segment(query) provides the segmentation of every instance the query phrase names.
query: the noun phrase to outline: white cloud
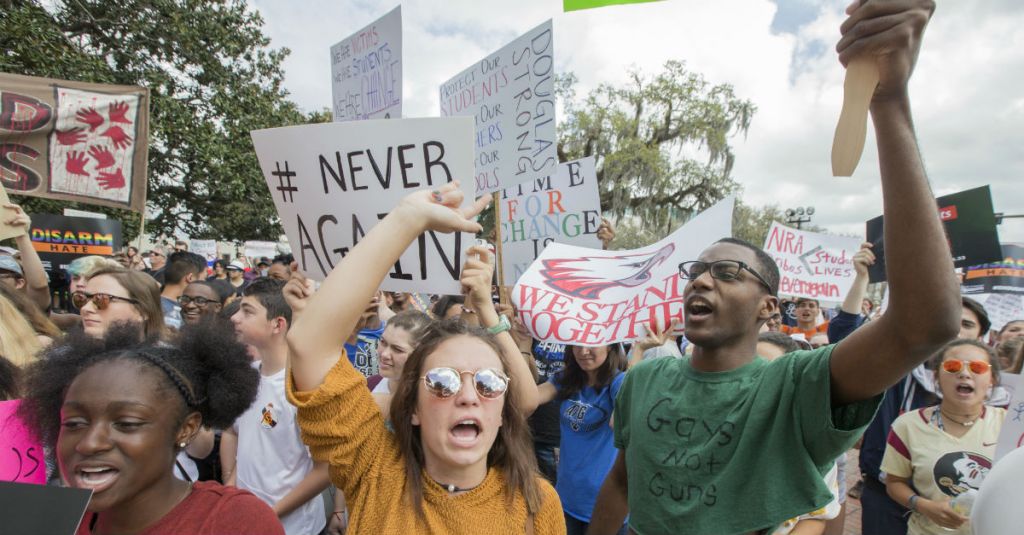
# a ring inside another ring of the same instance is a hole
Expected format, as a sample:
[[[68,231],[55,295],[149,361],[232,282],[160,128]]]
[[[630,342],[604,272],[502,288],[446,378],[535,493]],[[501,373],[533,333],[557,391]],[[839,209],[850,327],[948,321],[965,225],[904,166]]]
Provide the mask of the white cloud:
[[[731,83],[739,96],[753,100],[759,108],[747,137],[734,139],[737,157],[734,175],[744,187],[744,199],[753,204],[816,205],[815,223],[843,233],[863,233],[863,222],[881,212],[877,153],[871,133],[855,177],[842,179],[830,177],[829,151],[842,96],[843,71],[833,52],[846,1],[778,0],[800,4],[801,19],[812,19],[794,30],[789,23],[772,32],[777,2],[766,0],[737,0],[726,2],[675,0],[562,14],[559,1],[547,0],[505,2],[411,0],[403,3],[405,64],[404,111],[407,116],[437,116],[439,83],[548,18],[554,18],[556,68],[575,72],[580,80],[578,95],[602,83],[622,83],[630,66],[654,74],[667,59],[681,59],[713,83]],[[1024,153],[1021,149],[1024,106],[1019,90],[1024,72],[1024,4],[1016,0],[988,0],[984,2],[941,2],[929,27],[911,89],[918,135],[936,195],[991,183],[997,212],[1024,213]],[[263,14],[273,47],[287,46],[293,52],[285,62],[286,85],[295,101],[306,110],[328,107],[330,99],[328,47],[393,8],[395,0],[350,2],[329,1],[279,2],[256,0],[253,5]],[[1002,240],[1024,242],[1024,220],[1007,220],[1000,229]],[[817,16],[805,16],[816,5]]]

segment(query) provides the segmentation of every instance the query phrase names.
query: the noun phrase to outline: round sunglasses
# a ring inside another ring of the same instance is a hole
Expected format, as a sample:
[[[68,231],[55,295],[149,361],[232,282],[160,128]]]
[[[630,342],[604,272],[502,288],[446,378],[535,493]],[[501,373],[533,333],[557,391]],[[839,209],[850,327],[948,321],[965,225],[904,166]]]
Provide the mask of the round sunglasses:
[[[489,399],[496,399],[506,392],[511,379],[500,370],[486,368],[475,371],[461,371],[446,367],[440,367],[429,370],[421,377],[428,392],[439,398],[448,398],[457,395],[463,386],[462,375],[467,374],[473,375],[474,383],[477,392],[481,397]]]
[[[120,301],[138,305],[139,301],[129,298],[122,297],[104,293],[89,293],[81,291],[72,292],[71,300],[76,308],[81,309],[89,302],[93,302],[97,310],[105,310],[112,302]]]
[[[944,371],[955,374],[961,372],[965,366],[969,369],[972,374],[977,375],[985,374],[991,370],[991,365],[987,362],[978,360],[964,361],[956,359],[943,361],[941,366]]]

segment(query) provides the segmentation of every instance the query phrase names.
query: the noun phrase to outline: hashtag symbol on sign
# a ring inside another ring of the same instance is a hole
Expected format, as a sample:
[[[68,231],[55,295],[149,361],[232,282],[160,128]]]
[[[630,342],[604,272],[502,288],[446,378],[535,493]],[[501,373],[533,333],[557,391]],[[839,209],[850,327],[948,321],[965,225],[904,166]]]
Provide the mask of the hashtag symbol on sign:
[[[285,163],[285,168],[282,172],[279,162],[275,162],[276,171],[272,172],[272,175],[277,177],[279,181],[279,185],[276,189],[282,193],[282,202],[294,202],[294,192],[296,192],[298,188],[292,185],[292,179],[296,174],[295,172],[290,170],[287,160]]]

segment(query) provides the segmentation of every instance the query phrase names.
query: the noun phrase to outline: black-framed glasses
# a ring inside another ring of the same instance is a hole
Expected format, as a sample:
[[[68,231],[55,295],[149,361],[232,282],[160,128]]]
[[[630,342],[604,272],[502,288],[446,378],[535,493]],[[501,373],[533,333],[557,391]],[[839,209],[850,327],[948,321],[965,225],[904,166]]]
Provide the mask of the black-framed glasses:
[[[120,301],[138,305],[139,301],[131,298],[127,298],[104,293],[89,293],[81,291],[72,292],[71,298],[72,302],[76,308],[81,309],[90,301],[94,303],[97,309],[101,311],[106,309],[112,302]]]
[[[190,304],[194,304],[198,307],[203,308],[211,304],[220,304],[220,301],[213,300],[198,296],[194,297],[182,295],[177,300],[181,306],[187,306]]]
[[[428,392],[439,398],[449,398],[455,396],[462,388],[462,374],[473,374],[475,388],[481,397],[489,399],[496,399],[506,392],[511,379],[500,370],[486,368],[475,371],[461,371],[446,367],[439,367],[427,371],[425,375],[421,377]]]
[[[738,279],[741,270],[745,270],[749,272],[772,293],[772,287],[760,274],[745,263],[741,261],[725,259],[711,262],[697,261],[690,261],[684,262],[679,265],[680,276],[691,281],[695,280],[706,272],[710,272],[710,275],[715,279],[729,281]]]

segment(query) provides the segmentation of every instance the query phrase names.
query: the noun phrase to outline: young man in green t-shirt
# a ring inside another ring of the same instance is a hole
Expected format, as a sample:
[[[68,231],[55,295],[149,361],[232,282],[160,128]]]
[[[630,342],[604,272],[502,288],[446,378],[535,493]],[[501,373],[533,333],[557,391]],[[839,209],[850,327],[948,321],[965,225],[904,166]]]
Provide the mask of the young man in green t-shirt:
[[[917,147],[910,110],[907,86],[934,3],[929,0],[871,0],[850,8],[837,49],[842,63],[864,59],[876,65],[880,80],[869,105],[877,138],[886,221],[885,238],[890,298],[888,311],[835,346],[794,354],[769,362],[755,356],[759,327],[778,311],[778,270],[771,258],[758,248],[737,240],[725,239],[704,250],[697,261],[681,264],[681,275],[689,280],[685,290],[686,337],[694,346],[692,358],[649,360],[631,369],[618,395],[613,419],[619,456],[599,495],[589,533],[613,533],[629,512],[629,526],[638,535],[671,534],[727,535],[765,532],[781,522],[824,506],[831,497],[821,478],[836,457],[851,446],[871,419],[883,392],[958,333],[959,295],[950,253]]]

